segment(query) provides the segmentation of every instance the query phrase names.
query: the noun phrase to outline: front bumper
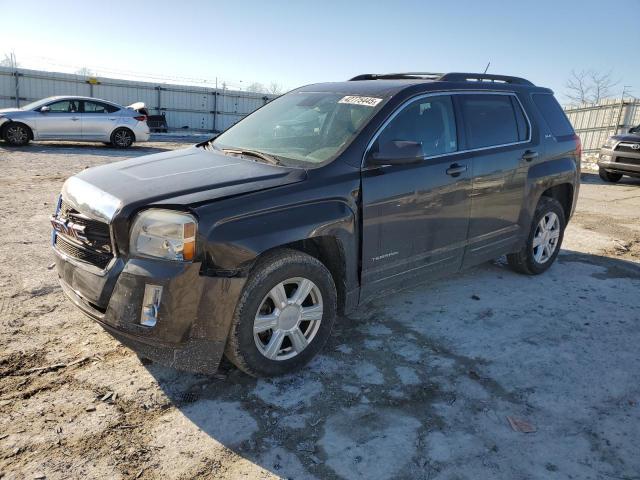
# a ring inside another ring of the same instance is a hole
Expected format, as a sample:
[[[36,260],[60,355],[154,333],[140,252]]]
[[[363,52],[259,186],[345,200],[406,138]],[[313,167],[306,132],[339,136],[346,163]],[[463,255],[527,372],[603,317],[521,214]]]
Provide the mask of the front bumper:
[[[212,373],[216,371],[224,351],[231,322],[236,304],[246,279],[238,277],[234,278],[211,277],[200,275],[200,265],[195,264],[142,259],[118,260],[105,271],[97,271],[72,260],[54,249],[58,274],[63,291],[78,308],[96,321],[113,336],[141,356],[148,358],[166,366],[197,373]],[[144,291],[146,285],[162,285],[163,291],[155,325],[151,327],[141,324]]]
[[[601,168],[609,172],[622,174],[630,176],[640,177],[640,149],[636,152],[638,153],[626,151],[622,152],[610,149],[602,148],[599,155],[597,165]]]

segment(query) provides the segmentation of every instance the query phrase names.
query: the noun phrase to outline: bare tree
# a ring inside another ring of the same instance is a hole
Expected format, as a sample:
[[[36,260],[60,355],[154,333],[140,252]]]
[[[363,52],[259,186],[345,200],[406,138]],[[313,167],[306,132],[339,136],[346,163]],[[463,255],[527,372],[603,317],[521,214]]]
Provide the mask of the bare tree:
[[[3,58],[0,61],[0,66],[9,67],[13,68],[14,69],[18,67],[20,63],[18,63],[14,52],[12,51],[13,52],[3,54]]]
[[[275,95],[279,95],[283,93],[283,89],[282,85],[276,82],[271,82],[266,92]]]
[[[75,72],[78,75],[90,77],[95,76],[95,74],[92,70],[87,67],[83,67],[79,69]]]
[[[611,71],[606,73],[598,72],[592,69],[588,70],[582,70],[578,72],[572,70],[571,75],[566,84],[566,95],[572,102],[579,103],[597,103],[601,100],[611,96],[612,90],[618,82],[613,80]]]
[[[264,85],[258,82],[253,82],[246,87],[246,92],[262,93],[266,91]]]

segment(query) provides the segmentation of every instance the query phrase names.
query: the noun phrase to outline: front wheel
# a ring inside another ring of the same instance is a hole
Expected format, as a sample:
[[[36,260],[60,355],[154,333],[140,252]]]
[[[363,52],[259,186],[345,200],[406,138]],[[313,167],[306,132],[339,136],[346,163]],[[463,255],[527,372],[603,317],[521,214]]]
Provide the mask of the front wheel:
[[[324,345],[330,334],[337,310],[336,288],[331,274],[323,264],[315,258],[297,251],[284,249],[267,255],[257,263],[249,277],[236,307],[225,354],[229,360],[246,373],[253,376],[275,376],[295,371],[310,361]]]
[[[111,144],[118,148],[127,148],[131,146],[135,140],[134,135],[132,131],[126,128],[118,128],[112,133],[111,138]]]
[[[608,182],[614,183],[619,181],[622,177],[623,176],[622,174],[609,172],[601,168],[599,168],[599,176],[603,181]]]
[[[18,123],[11,123],[5,127],[3,131],[3,138],[9,145],[14,146],[23,146],[29,143],[30,139],[30,134],[28,129],[25,125]]]
[[[516,272],[532,275],[536,275],[544,272],[553,264],[560,250],[563,239],[566,223],[564,210],[559,202],[552,197],[542,196],[535,211],[531,228],[525,246],[518,252],[506,256],[509,264]]]

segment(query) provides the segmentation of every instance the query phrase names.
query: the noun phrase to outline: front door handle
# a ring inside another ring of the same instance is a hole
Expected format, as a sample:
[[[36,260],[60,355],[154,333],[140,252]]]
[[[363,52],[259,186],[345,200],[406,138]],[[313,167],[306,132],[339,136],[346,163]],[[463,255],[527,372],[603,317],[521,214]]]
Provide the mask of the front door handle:
[[[467,170],[467,166],[454,163],[446,170],[446,174],[455,177],[459,176],[459,175]]]
[[[538,152],[532,151],[533,150],[528,150],[522,155],[522,159],[528,162],[529,162],[538,157],[539,156]]]
[[[72,117],[71,120],[74,121],[78,121],[79,119],[79,117]]]

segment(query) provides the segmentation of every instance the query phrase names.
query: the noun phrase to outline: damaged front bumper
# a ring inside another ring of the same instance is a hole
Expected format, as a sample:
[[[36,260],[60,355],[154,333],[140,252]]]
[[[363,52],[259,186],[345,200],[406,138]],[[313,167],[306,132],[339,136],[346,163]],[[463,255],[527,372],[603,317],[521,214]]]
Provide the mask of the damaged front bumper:
[[[199,373],[215,373],[223,354],[235,307],[246,279],[241,277],[228,278],[201,276],[199,264],[146,259],[132,259],[125,261],[119,258],[105,271],[85,267],[54,248],[57,270],[63,291],[78,308],[95,320],[108,332],[139,355],[169,367]],[[155,292],[155,298],[150,300],[148,292]]]

